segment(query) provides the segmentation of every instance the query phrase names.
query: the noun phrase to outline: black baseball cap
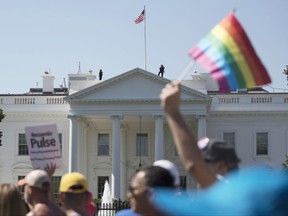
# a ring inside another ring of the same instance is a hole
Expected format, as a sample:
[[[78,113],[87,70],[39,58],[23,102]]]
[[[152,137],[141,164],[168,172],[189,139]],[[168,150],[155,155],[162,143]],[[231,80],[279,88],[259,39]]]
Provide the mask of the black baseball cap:
[[[209,139],[208,137],[204,137],[197,142],[198,146],[201,150],[205,161],[210,162],[224,161],[227,163],[234,163],[238,164],[241,161],[236,154],[234,146],[230,145],[223,141],[214,139]]]

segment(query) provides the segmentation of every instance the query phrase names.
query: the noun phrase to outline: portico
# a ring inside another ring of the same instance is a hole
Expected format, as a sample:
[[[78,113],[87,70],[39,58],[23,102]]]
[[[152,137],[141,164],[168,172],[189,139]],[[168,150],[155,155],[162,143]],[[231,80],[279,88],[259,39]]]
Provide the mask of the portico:
[[[150,164],[154,161],[165,158],[171,160],[175,159],[179,161],[178,157],[175,153],[175,149],[169,129],[166,123],[165,116],[160,105],[159,95],[164,85],[171,81],[137,68],[106,81],[102,82],[70,95],[65,99],[70,105],[70,129],[69,152],[69,172],[78,171],[86,175],[90,180],[89,184],[92,191],[98,191],[98,185],[99,177],[109,175],[109,183],[111,187],[112,198],[120,199],[125,199],[126,195],[126,191],[129,181],[140,164],[143,166]],[[209,112],[211,100],[210,97],[204,94],[183,86],[182,91],[181,111],[185,115],[188,123],[196,126],[196,134],[201,137],[206,135],[206,117]],[[98,151],[101,147],[99,137],[108,134],[109,143],[109,153],[105,155]],[[141,146],[137,142],[138,135],[146,135],[140,139],[145,141],[145,147]],[[110,174],[107,173],[107,167],[110,167]],[[139,126],[139,116],[142,120]],[[183,171],[183,167],[178,168]],[[181,166],[181,162],[177,164]]]

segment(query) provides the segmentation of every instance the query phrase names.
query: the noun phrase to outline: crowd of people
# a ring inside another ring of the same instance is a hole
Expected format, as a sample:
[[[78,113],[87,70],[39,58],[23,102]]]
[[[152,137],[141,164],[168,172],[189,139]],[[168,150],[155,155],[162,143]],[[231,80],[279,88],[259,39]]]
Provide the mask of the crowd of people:
[[[24,197],[22,197],[17,186],[12,184],[4,184],[0,185],[0,215],[3,216],[57,216],[91,216],[96,215],[96,206],[92,200],[92,195],[88,188],[88,182],[83,174],[76,172],[68,173],[62,176],[59,189],[61,205],[56,204],[53,198],[52,191],[52,185],[51,178],[55,170],[55,166],[54,165],[48,166],[46,171],[38,169],[34,170],[29,173],[22,179],[18,181],[18,187],[24,187]]]
[[[166,115],[166,119],[170,129],[180,158],[186,170],[198,182],[199,188],[189,194],[179,190],[180,182],[179,172],[176,165],[167,159],[159,160],[148,166],[140,168],[130,181],[127,197],[130,203],[130,208],[117,212],[116,216],[192,215],[288,215],[288,209],[287,201],[288,195],[288,177],[286,173],[273,170],[253,169],[239,169],[240,160],[235,151],[234,147],[221,140],[217,140],[206,137],[198,140],[188,128],[180,111],[181,86],[179,81],[172,81],[163,88],[160,95],[161,105]],[[7,216],[13,215],[18,216],[26,215],[30,216],[45,215],[91,216],[96,214],[96,207],[92,200],[92,195],[89,190],[87,180],[81,173],[73,172],[62,176],[59,189],[61,206],[55,204],[51,195],[51,178],[55,170],[55,166],[51,165],[45,170],[33,170],[23,179],[19,180],[18,185],[24,187],[24,199],[22,198],[17,186],[10,184],[0,184],[0,216]]]

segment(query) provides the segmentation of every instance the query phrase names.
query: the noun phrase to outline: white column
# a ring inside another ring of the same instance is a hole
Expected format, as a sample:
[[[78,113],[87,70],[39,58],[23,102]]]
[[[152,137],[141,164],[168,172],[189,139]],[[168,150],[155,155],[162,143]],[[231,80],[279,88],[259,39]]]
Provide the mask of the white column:
[[[120,197],[121,185],[120,172],[121,168],[120,163],[121,152],[120,131],[120,122],[121,116],[118,116],[114,115],[116,116],[111,116],[112,121],[113,119],[112,136],[112,182],[112,188],[111,190],[112,194],[112,198],[119,199]]]
[[[127,126],[123,125],[121,125],[121,134],[122,138],[121,147],[121,176],[120,174],[121,182],[121,200],[125,200],[127,199],[126,195],[127,189],[127,160],[127,130],[128,130]]]
[[[206,133],[207,135],[206,129],[207,131],[206,120],[206,116],[204,115],[199,115],[195,117],[198,119],[198,139],[199,139],[203,137],[207,136]]]
[[[77,171],[78,165],[77,155],[78,139],[78,116],[74,115],[68,115],[68,117],[70,120],[70,126],[69,145],[69,157],[68,172],[72,172]]]
[[[88,141],[89,123],[85,119],[83,123],[82,126],[83,129],[82,134],[82,140],[83,140],[81,145],[82,147],[82,154],[81,166],[81,171],[87,178],[88,176],[88,171],[89,173],[88,166],[88,162],[87,158],[89,157],[88,150],[89,152]]]
[[[164,151],[163,134],[163,116],[161,115],[156,115],[155,117],[154,115],[155,121],[155,161],[157,160],[164,159]]]

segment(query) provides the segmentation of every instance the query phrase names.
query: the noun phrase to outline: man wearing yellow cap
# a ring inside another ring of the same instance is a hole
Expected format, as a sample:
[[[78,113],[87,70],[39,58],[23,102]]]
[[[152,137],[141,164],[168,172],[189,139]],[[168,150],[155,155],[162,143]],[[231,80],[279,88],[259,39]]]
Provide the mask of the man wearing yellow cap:
[[[88,198],[88,184],[86,178],[81,174],[77,172],[71,172],[73,173],[68,173],[63,176],[62,176],[59,189],[60,193],[60,200],[63,206],[65,207],[67,216],[88,216],[85,211],[86,211],[86,205]]]

